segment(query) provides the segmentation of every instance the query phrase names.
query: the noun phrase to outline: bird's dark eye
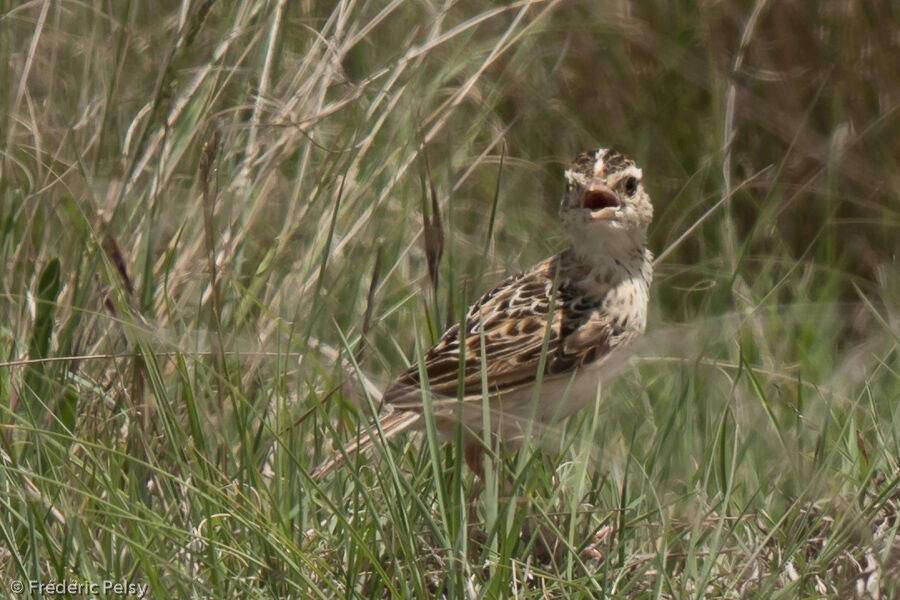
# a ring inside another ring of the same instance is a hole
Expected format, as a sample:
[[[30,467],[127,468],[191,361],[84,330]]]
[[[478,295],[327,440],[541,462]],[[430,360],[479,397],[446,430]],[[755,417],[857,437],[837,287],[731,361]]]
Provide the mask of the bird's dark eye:
[[[634,177],[628,177],[625,182],[625,191],[628,196],[632,196],[636,192],[637,188],[637,179]]]

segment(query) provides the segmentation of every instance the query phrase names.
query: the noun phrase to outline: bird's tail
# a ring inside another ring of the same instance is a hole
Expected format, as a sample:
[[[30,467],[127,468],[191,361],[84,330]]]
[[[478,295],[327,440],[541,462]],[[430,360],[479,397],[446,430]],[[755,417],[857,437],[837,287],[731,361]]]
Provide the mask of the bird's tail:
[[[374,445],[372,435],[364,434],[357,440],[353,440],[340,450],[336,451],[313,471],[312,478],[316,480],[320,479],[344,463],[345,459],[351,458],[357,454],[370,452]],[[420,426],[423,416],[421,412],[406,410],[395,410],[379,419],[379,427],[383,436],[383,440],[387,440],[410,428]]]

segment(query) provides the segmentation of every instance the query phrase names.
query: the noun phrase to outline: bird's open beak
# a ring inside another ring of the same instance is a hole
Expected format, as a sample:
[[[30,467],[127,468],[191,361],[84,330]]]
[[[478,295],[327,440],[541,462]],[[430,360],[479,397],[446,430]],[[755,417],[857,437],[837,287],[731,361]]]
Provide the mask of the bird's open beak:
[[[606,220],[613,219],[617,210],[621,205],[616,194],[599,178],[592,178],[589,182],[582,201],[582,207],[591,210],[591,219],[596,220]]]

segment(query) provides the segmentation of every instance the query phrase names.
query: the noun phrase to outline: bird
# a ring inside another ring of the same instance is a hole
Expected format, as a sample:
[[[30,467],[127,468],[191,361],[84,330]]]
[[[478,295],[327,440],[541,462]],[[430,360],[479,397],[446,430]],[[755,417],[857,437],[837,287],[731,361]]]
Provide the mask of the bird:
[[[379,420],[380,433],[386,440],[408,430],[425,428],[426,414],[422,387],[429,389],[435,429],[445,440],[454,440],[461,427],[465,461],[476,475],[483,475],[485,445],[496,441],[513,448],[525,438],[595,402],[599,387],[621,372],[646,326],[653,256],[647,245],[647,230],[653,218],[653,206],[642,182],[642,171],[633,160],[612,149],[600,149],[579,153],[564,172],[565,188],[559,207],[559,217],[572,242],[567,249],[511,277],[480,297],[467,311],[464,321],[450,326],[423,356],[423,364],[413,363],[384,393],[380,402],[387,411]],[[365,434],[333,454],[312,473],[318,479],[335,469],[348,456],[371,450],[375,441]],[[483,411],[484,397],[490,410]]]

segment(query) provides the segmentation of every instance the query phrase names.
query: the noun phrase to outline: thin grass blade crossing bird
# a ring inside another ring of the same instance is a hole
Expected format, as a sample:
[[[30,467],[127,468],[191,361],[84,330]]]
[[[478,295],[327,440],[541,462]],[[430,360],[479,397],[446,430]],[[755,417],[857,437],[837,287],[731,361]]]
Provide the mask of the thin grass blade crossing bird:
[[[571,247],[510,278],[482,296],[468,311],[464,323],[451,326],[424,356],[423,368],[431,395],[436,430],[447,440],[454,440],[461,419],[465,459],[474,472],[482,474],[485,438],[482,391],[484,370],[487,382],[491,435],[507,446],[515,446],[529,430],[536,434],[542,426],[565,418],[594,401],[599,384],[609,381],[624,367],[636,340],[645,329],[652,272],[652,255],[645,244],[654,209],[642,183],[642,172],[632,160],[613,150],[603,149],[578,154],[565,172],[565,189],[558,214],[571,237]],[[381,402],[390,411],[378,420],[385,440],[409,429],[424,428],[424,413],[419,364],[413,364],[385,392]],[[312,475],[317,478],[333,470],[348,456],[371,449],[374,441],[366,435],[326,460]],[[462,403],[457,400],[461,345],[464,344]],[[543,373],[538,376],[543,354]]]

